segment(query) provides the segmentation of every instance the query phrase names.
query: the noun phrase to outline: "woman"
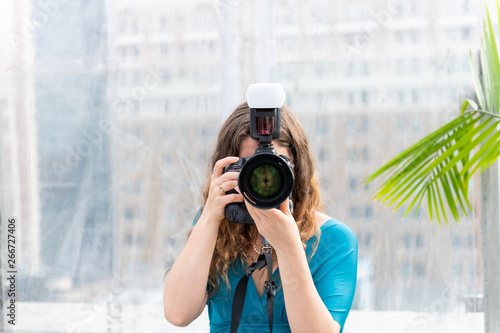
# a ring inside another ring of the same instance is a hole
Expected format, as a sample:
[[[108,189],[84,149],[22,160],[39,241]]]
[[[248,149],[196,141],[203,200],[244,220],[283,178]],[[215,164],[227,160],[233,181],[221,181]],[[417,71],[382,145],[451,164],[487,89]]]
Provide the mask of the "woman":
[[[259,142],[250,138],[249,107],[245,102],[231,114],[220,130],[215,151],[212,157],[212,172],[204,187],[203,194],[204,203],[185,247],[168,275],[164,292],[164,313],[167,320],[175,326],[187,326],[201,314],[208,304],[211,332],[228,332],[231,324],[231,308],[236,285],[244,274],[243,270],[257,260],[262,245],[261,236],[265,237],[273,249],[274,262],[273,280],[279,285],[274,300],[273,332],[341,332],[353,300],[356,280],[357,260],[357,241],[352,231],[345,225],[323,214],[318,184],[314,172],[314,162],[305,133],[298,121],[286,106],[282,106],[281,137],[272,141],[277,153],[288,156],[294,166],[295,186],[292,194],[293,214],[290,213],[288,199],[278,209],[260,210],[246,203],[247,208],[256,224],[247,225],[228,222],[224,217],[224,208],[228,203],[245,201],[240,193],[225,194],[232,189],[239,190],[237,184],[238,172],[223,172],[224,167],[237,161],[239,157],[248,157],[254,154]],[[238,332],[268,332],[268,319],[264,291],[264,283],[268,276],[266,267],[251,276]]]

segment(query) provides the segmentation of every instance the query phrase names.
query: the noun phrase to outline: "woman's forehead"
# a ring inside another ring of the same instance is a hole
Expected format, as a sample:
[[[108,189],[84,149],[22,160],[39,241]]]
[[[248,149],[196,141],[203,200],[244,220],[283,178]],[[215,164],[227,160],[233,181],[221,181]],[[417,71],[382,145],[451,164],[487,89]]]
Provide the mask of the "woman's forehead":
[[[239,157],[248,157],[253,155],[258,147],[258,141],[252,138],[250,137],[252,136],[247,136],[241,141],[240,146],[239,153]],[[287,156],[291,159],[290,153],[287,148],[282,145],[278,140],[273,140],[273,144],[276,151],[278,155],[283,155]]]

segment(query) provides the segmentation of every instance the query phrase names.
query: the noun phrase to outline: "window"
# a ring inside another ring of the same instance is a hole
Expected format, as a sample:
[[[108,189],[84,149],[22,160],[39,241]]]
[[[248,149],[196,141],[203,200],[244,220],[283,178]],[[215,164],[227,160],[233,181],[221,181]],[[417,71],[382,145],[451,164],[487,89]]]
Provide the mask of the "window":
[[[417,114],[418,115],[413,115],[411,119],[412,120],[412,124],[411,124],[413,132],[420,132],[423,126],[422,122],[422,118]]]
[[[365,220],[370,221],[373,219],[374,211],[373,213],[373,208],[369,206],[366,206],[364,212],[364,216]]]
[[[318,157],[318,161],[322,162],[326,160],[327,159],[327,155],[325,149],[321,148],[320,150],[319,148]]]
[[[461,263],[457,263],[452,266],[452,268],[453,274],[456,279],[461,279],[463,274],[463,270],[462,265]]]
[[[316,95],[316,107],[320,109],[325,107],[326,103],[326,97],[325,93],[321,92],[318,92]]]
[[[142,246],[144,245],[144,235],[142,234],[138,234],[137,237],[137,242],[136,240],[137,245]]]
[[[135,10],[131,9],[125,9],[120,12],[119,19],[120,32],[124,33],[125,34],[135,34],[139,32],[139,18],[138,14]]]
[[[135,216],[133,209],[129,207],[128,206],[125,210],[124,215],[125,215],[125,219],[131,221],[129,220],[133,220]]]
[[[406,115],[398,115],[396,119],[396,125],[399,131],[403,132],[406,131]]]
[[[364,238],[364,244],[365,248],[370,249],[372,244],[372,235],[370,234],[366,234]]]
[[[414,268],[415,274],[415,276],[420,279],[424,278],[425,276],[425,265],[423,263],[419,262],[418,261],[415,265],[415,270]]]
[[[356,162],[357,158],[356,156],[357,156],[356,150],[353,148],[349,148],[347,153],[348,157],[348,161],[352,163],[355,162]]]
[[[365,146],[362,150],[362,154],[361,154],[363,162],[368,162],[370,159],[370,152],[368,148],[366,147]]]
[[[352,135],[357,133],[356,128],[356,121],[355,119],[350,117],[350,118],[347,119],[347,130],[348,134]]]
[[[131,246],[133,242],[132,238],[133,240],[133,238],[131,233],[127,233],[125,236],[125,241],[126,245]]]
[[[369,132],[370,130],[370,120],[369,122],[368,117],[364,117],[361,121],[361,132],[365,133],[365,134]]]
[[[41,1],[3,1],[0,13],[0,36],[11,42],[2,43],[0,67],[0,208],[2,218],[19,215],[19,259],[24,271],[19,277],[20,306],[28,310],[19,313],[19,331],[65,331],[69,326],[77,330],[116,331],[114,318],[133,323],[130,313],[142,313],[149,326],[134,331],[175,331],[168,323],[155,321],[150,314],[160,313],[163,277],[182,251],[195,214],[202,203],[202,192],[218,132],[233,109],[244,102],[245,85],[255,81],[281,82],[287,95],[287,105],[301,121],[315,157],[326,214],[348,225],[359,239],[358,294],[353,305],[357,320],[348,320],[344,332],[361,332],[360,323],[379,328],[380,320],[427,324],[421,331],[439,331],[448,318],[460,316],[460,326],[448,329],[455,332],[482,320],[465,312],[464,297],[483,293],[482,251],[476,213],[463,222],[440,227],[429,219],[425,207],[415,220],[413,211],[401,222],[403,212],[369,200],[378,183],[364,188],[365,176],[426,134],[441,126],[444,118],[459,112],[463,95],[473,99],[474,84],[469,63],[469,51],[480,45],[482,11],[469,0],[376,2],[372,0],[244,1],[69,1],[45,0]],[[97,295],[107,306],[91,310],[95,326],[76,325],[69,310],[85,308]],[[442,292],[453,290],[457,299],[446,299],[448,306],[435,311],[429,306],[443,299]],[[44,327],[27,326],[39,322],[33,309],[42,303],[47,322]],[[471,200],[477,213],[484,208],[477,190]],[[208,325],[203,315],[186,333]],[[268,26],[258,37],[255,28]]]
[[[416,89],[411,89],[411,97],[412,103],[413,105],[418,104],[419,100],[420,100],[419,91]]]
[[[361,94],[361,101],[363,105],[367,105],[369,102],[369,96],[367,91],[362,91]]]
[[[471,38],[471,29],[470,27],[466,27],[461,29],[462,39],[467,41],[468,40]]]
[[[410,262],[406,261],[401,265],[402,275],[402,280],[405,281],[410,278],[411,274],[411,269]]]
[[[162,31],[168,31],[171,27],[171,21],[167,14],[161,14],[159,17],[159,30]]]
[[[424,246],[424,239],[422,235],[421,234],[417,234],[415,238],[415,247],[419,249],[423,248]]]
[[[133,189],[135,194],[139,194],[141,193],[143,189],[143,185],[142,181],[138,180],[137,179],[134,183],[134,187]]]
[[[328,123],[327,118],[323,117],[320,117],[316,118],[316,124],[315,129],[316,133],[320,136],[322,136],[327,133],[328,127]]]
[[[409,234],[407,234],[402,237],[401,241],[403,248],[407,251],[409,251],[411,247],[411,238]]]
[[[350,177],[349,183],[349,187],[351,191],[354,191],[358,189],[358,183],[357,178],[353,177]]]
[[[354,93],[350,92],[347,95],[347,104],[349,105],[353,105],[355,102],[354,97]]]
[[[398,102],[401,106],[402,105],[406,103],[406,91],[402,90],[399,90],[397,93],[398,98]]]
[[[353,206],[350,209],[350,213],[351,217],[354,221],[359,219],[360,217],[360,211],[359,207]]]
[[[216,15],[214,12],[214,8],[209,2],[198,4],[194,10],[194,14],[191,16],[192,20],[192,28],[195,30],[213,30],[216,26]]]
[[[466,237],[466,246],[469,248],[473,248],[474,244],[474,239],[472,234],[467,234]]]
[[[170,52],[170,48],[168,43],[160,43],[159,46],[160,53],[163,55],[168,55]]]

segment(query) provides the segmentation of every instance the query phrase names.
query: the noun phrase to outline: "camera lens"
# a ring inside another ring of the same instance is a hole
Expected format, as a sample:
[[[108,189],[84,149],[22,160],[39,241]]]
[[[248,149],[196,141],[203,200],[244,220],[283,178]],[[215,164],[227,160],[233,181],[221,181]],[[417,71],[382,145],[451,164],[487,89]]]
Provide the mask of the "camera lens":
[[[263,209],[269,209],[279,207],[291,193],[294,183],[294,176],[288,163],[284,159],[277,155],[270,153],[260,153],[249,158],[241,170],[238,180],[238,185],[242,194],[253,206]]]
[[[250,190],[258,196],[263,198],[267,198],[271,197],[275,195],[280,191],[283,181],[282,176],[278,170],[272,165],[262,165],[255,168],[251,174],[250,181],[251,186]]]

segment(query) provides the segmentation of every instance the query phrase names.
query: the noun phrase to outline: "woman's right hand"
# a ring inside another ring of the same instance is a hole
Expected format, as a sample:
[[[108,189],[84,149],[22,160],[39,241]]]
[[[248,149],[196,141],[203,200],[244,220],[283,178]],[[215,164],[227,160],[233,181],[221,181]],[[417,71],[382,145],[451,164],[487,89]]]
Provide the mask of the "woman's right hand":
[[[223,174],[223,170],[225,166],[238,161],[238,157],[227,157],[220,160],[215,164],[210,182],[209,193],[201,216],[189,237],[186,245],[173,266],[167,278],[164,291],[164,315],[169,322],[177,326],[186,326],[199,316],[205,308],[208,296],[206,290],[210,267],[217,239],[219,225],[224,216],[225,205],[232,202],[242,202],[243,198],[240,193],[226,194],[226,192],[237,187],[238,172],[227,172]]]
[[[240,193],[225,194],[232,189],[235,189],[238,185],[238,178],[239,172],[229,172],[223,173],[224,167],[239,160],[239,157],[227,157],[217,161],[214,167],[210,183],[208,198],[203,209],[203,215],[205,215],[211,220],[219,222],[224,218],[225,205],[234,202],[243,202],[243,197]]]

